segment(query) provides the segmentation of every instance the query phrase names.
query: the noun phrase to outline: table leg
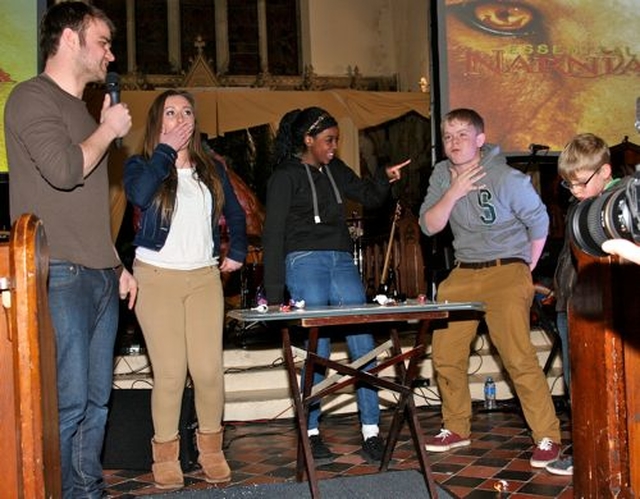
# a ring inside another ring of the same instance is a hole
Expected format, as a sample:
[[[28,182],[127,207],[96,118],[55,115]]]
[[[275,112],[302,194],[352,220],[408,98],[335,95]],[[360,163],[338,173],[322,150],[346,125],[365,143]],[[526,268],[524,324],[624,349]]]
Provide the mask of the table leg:
[[[405,409],[407,394],[399,393],[399,398],[394,411],[387,438],[387,441],[380,467],[380,471],[386,471],[398,439],[405,417]],[[401,354],[401,349],[398,334],[396,328],[390,328],[391,344],[391,351],[393,356],[397,356]],[[404,361],[395,364],[396,376],[400,385],[407,386],[411,386],[406,384],[406,371]]]
[[[437,489],[429,461],[427,455],[425,445],[426,444],[420,424],[417,415],[413,398],[409,397],[407,401],[407,410],[409,414],[409,425],[416,450],[417,451],[420,464],[425,480],[426,485],[432,498],[437,498],[438,494]]]
[[[283,327],[281,331],[283,343],[283,352],[285,359],[294,406],[298,433],[298,454],[296,474],[297,481],[302,481],[303,469],[306,468],[307,476],[310,488],[312,498],[316,499],[320,497],[315,465],[307,432],[307,412],[303,404],[293,358],[289,331],[288,327]],[[311,381],[313,376],[311,372]]]
[[[438,498],[438,493],[426,452],[424,436],[418,418],[412,391],[407,392],[401,393],[391,422],[387,444],[380,467],[380,471],[386,471],[393,450],[397,442],[401,428],[406,417],[410,429],[415,450],[416,450],[427,488],[432,498]],[[402,362],[396,364],[396,373],[402,384],[406,386],[411,386],[418,373],[420,358],[424,352],[425,339],[428,328],[428,321],[422,321],[412,349],[416,350],[416,354],[411,356],[408,367]],[[392,351],[394,355],[401,354],[401,349],[397,328],[392,328],[390,332],[392,341]]]

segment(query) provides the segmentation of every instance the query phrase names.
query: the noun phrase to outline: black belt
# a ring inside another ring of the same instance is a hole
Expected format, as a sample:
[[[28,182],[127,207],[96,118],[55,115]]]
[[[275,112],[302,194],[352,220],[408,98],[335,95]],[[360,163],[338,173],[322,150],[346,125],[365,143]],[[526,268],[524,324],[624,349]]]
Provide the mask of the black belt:
[[[516,263],[521,263],[526,264],[525,260],[518,258],[503,258],[499,259],[481,262],[459,262],[457,267],[464,269],[480,269],[511,264]]]

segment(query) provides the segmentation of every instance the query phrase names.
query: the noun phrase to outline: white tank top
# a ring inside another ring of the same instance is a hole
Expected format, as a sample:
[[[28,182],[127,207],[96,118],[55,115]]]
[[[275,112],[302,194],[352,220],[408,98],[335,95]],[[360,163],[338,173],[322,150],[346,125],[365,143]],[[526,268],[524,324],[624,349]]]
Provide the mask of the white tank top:
[[[196,178],[192,169],[178,169],[177,197],[169,233],[162,249],[157,251],[141,247],[136,248],[136,257],[141,261],[158,267],[182,270],[190,270],[218,264],[217,259],[213,257],[213,241],[211,215],[212,209],[212,197],[207,187]]]

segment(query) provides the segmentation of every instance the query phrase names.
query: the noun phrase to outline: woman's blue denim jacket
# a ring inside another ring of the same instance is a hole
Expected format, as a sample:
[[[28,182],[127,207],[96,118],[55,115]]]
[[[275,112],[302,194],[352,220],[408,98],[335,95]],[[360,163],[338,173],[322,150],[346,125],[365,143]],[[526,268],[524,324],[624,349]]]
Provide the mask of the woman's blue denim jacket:
[[[171,166],[175,163],[177,152],[167,144],[158,144],[149,160],[139,155],[132,156],[126,161],[124,171],[124,186],[127,200],[141,210],[141,217],[133,244],[158,251],[163,247],[170,229],[171,221],[162,224],[160,212],[152,204],[155,193],[169,174]],[[236,196],[228,176],[223,165],[215,161],[216,168],[222,182],[225,199],[223,213],[230,235],[230,239],[227,257],[238,262],[244,262],[247,252],[246,219],[245,213]],[[212,218],[212,228],[214,247],[214,256],[220,256],[221,236],[219,221]]]

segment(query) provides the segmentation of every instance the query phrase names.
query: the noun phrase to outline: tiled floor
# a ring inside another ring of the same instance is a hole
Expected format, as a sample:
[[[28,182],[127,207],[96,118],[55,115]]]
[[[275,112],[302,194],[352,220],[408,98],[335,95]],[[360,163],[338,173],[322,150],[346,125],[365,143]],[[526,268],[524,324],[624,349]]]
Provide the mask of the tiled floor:
[[[528,461],[532,450],[532,442],[522,417],[512,404],[502,404],[502,410],[489,413],[478,410],[473,420],[472,446],[438,454],[429,453],[435,480],[455,497],[475,499],[505,497],[516,499],[554,498],[569,499],[573,497],[571,477],[554,476],[545,471],[531,468]],[[245,423],[227,423],[225,430],[225,453],[232,470],[232,482],[227,486],[295,481],[296,436],[292,419]],[[377,473],[377,467],[367,464],[359,455],[360,443],[357,416],[349,415],[328,417],[320,426],[325,440],[339,457],[332,463],[320,468],[319,479],[325,479],[339,476]],[[131,498],[162,492],[154,488],[150,471],[106,470],[109,498]],[[405,425],[391,462],[389,469],[419,469],[408,430]],[[440,426],[439,407],[418,409],[425,434],[437,433]],[[570,452],[570,423],[568,414],[562,409],[562,401],[556,401],[563,432],[563,447]],[[203,480],[200,471],[195,469],[186,474],[186,488],[193,489],[212,487]],[[383,413],[382,430],[387,428],[390,418],[388,413]]]

